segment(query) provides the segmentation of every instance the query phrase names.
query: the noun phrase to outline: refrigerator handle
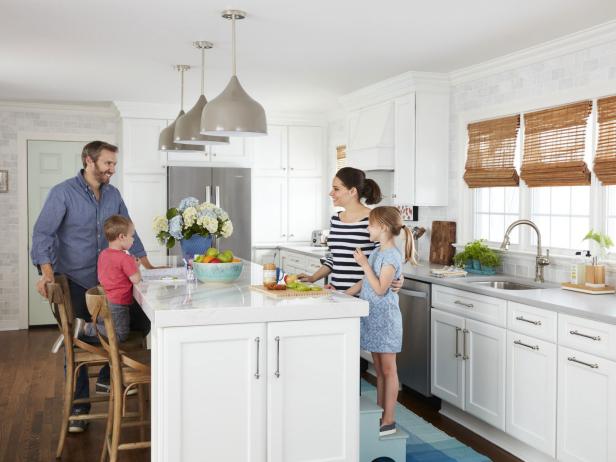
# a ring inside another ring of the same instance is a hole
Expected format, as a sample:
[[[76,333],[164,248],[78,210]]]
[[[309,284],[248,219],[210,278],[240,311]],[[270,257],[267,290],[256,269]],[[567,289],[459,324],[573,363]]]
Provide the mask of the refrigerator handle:
[[[209,203],[210,201],[211,203],[211,186],[207,185],[205,191],[205,201]]]
[[[217,207],[221,207],[220,202],[220,188],[219,186],[215,186],[215,204]]]

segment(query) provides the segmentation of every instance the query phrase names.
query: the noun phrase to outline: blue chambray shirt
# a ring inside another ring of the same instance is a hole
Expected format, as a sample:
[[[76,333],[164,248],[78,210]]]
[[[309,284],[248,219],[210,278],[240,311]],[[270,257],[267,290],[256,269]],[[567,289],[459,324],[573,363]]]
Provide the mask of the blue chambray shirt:
[[[51,263],[55,272],[65,274],[72,280],[87,289],[98,284],[97,263],[99,253],[109,246],[104,234],[103,226],[106,219],[117,214],[130,218],[126,207],[118,189],[109,184],[101,185],[99,202],[83,177],[83,169],[76,176],[54,186],[49,192],[33,230],[31,253],[32,262],[36,265]],[[136,232],[133,245],[129,251],[133,256],[140,257],[147,255],[140,239]]]

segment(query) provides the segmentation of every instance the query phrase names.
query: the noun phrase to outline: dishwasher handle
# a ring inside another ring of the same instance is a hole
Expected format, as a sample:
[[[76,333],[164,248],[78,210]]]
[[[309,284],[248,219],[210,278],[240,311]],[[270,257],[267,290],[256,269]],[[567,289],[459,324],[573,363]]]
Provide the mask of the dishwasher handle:
[[[427,298],[427,292],[413,291],[406,289],[400,289],[398,294],[405,295],[410,297],[419,298]]]

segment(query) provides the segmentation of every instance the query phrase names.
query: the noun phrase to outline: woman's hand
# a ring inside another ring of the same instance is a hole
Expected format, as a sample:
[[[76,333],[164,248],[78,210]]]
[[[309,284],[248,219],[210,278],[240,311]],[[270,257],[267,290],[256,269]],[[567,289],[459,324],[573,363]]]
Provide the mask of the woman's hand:
[[[310,275],[303,273],[301,273],[297,275],[298,280],[301,282],[305,282],[314,283],[315,281],[315,280],[312,275]]]
[[[356,262],[359,266],[363,268],[368,265],[368,259],[359,248],[356,248],[355,252],[354,252],[353,256]]]
[[[391,286],[392,292],[397,293],[402,287],[404,281],[404,277],[403,275],[399,278],[401,279],[394,279],[391,284]]]
[[[324,287],[324,289],[333,290],[335,291],[337,289],[331,284],[325,284]]]

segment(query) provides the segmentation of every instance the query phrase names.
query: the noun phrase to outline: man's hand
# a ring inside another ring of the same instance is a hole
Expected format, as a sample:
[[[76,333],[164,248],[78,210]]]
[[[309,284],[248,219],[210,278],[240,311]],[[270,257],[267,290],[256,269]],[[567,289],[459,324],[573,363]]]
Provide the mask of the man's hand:
[[[37,291],[42,297],[47,298],[47,291],[46,284],[55,282],[53,270],[50,264],[42,264],[41,267],[42,275],[38,282],[37,281],[36,287]]]
[[[402,287],[404,281],[404,277],[403,275],[399,278],[401,279],[394,279],[391,284],[391,286],[392,292],[397,293]]]

